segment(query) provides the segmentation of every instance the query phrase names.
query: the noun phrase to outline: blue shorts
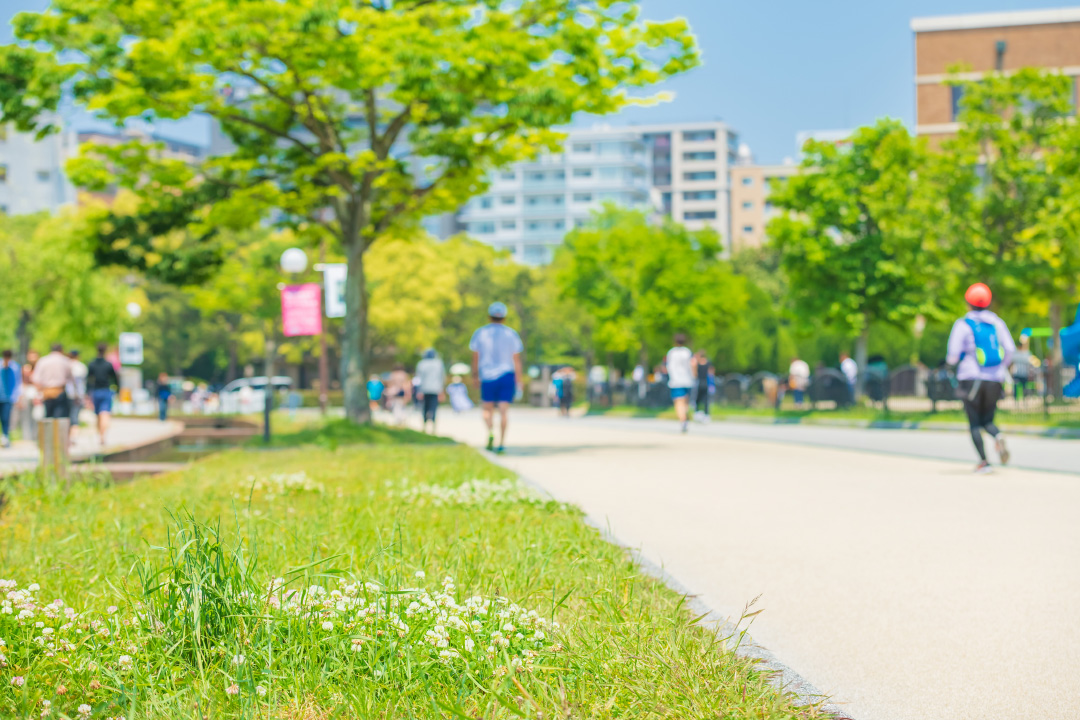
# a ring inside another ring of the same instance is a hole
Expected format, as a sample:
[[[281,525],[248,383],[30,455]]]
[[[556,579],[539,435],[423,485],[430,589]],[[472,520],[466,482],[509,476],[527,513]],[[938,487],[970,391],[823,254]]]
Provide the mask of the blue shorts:
[[[670,388],[670,392],[672,400],[681,398],[688,397],[690,393],[690,388]]]
[[[484,403],[511,403],[515,399],[517,387],[516,386],[516,377],[514,372],[509,372],[493,380],[481,382],[481,398]]]
[[[91,392],[91,400],[95,414],[108,413],[112,413],[113,392],[109,389],[96,389]]]

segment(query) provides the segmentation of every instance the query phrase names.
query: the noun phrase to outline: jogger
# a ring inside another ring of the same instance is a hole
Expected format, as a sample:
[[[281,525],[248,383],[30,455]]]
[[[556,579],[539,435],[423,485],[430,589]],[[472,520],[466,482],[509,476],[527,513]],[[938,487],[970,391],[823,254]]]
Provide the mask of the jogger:
[[[507,306],[500,302],[494,302],[489,308],[489,323],[475,331],[470,341],[470,348],[473,352],[472,366],[474,382],[478,383],[481,394],[483,419],[488,432],[487,449],[500,453],[504,451],[510,404],[515,398],[523,379],[522,360],[523,344],[517,332],[505,325]],[[497,408],[500,415],[499,443],[495,445],[494,422],[494,412]]]

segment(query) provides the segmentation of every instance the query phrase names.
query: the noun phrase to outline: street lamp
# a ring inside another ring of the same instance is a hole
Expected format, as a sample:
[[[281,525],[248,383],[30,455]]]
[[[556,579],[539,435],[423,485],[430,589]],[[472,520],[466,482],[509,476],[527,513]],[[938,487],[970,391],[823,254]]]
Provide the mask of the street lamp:
[[[129,315],[132,319],[136,319],[140,317],[142,310],[141,305],[138,303],[133,301],[126,304],[126,310]]]
[[[266,357],[266,368],[267,382],[265,390],[264,409],[264,442],[269,445],[271,436],[271,414],[273,403],[273,362],[275,349],[271,338],[267,338]],[[292,275],[302,273],[307,267],[307,256],[303,249],[292,247],[283,252],[280,259],[280,267],[283,272]]]
[[[282,253],[280,261],[281,267],[284,272],[292,274],[302,273],[307,267],[307,256],[303,249],[293,247],[286,250]]]

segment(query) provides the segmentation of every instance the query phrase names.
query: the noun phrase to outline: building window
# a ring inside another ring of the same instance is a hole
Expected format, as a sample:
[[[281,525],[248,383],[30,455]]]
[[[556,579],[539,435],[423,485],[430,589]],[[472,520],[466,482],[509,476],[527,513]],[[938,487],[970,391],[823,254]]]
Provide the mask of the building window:
[[[745,210],[751,210],[754,204],[750,201],[744,201],[742,204],[742,209]]]
[[[672,212],[672,200],[673,194],[670,192],[665,192],[661,194],[662,206],[662,210],[666,215],[670,215]]]
[[[682,158],[686,161],[709,161],[717,159],[715,151],[696,151],[694,152],[685,152]]]
[[[545,263],[550,261],[550,248],[543,245],[526,245],[524,249],[524,262],[529,263],[538,264]]]
[[[683,193],[684,200],[688,201],[715,200],[717,196],[716,190],[706,190],[704,191],[688,191]]]
[[[592,169],[586,168],[575,168],[572,173],[574,178],[590,178],[594,175]]]
[[[742,229],[744,233],[748,234],[752,234],[754,230],[753,226],[749,225],[745,225]]]
[[[588,224],[588,220],[584,218],[576,218],[574,221],[575,228],[580,228],[585,226]]]
[[[953,85],[951,88],[951,121],[957,121],[961,111],[961,104],[964,93],[964,87],[961,85]]]
[[[593,197],[591,193],[575,193],[573,197],[574,202],[581,203],[587,203],[592,202]]]
[[[684,213],[684,220],[707,220],[716,219],[716,211],[689,211]]]
[[[36,177],[39,182],[49,182],[51,175],[50,171],[46,170],[38,170],[36,173]]]
[[[698,142],[715,140],[715,131],[711,130],[698,130],[696,131],[687,131],[683,132],[683,140],[689,142]]]
[[[512,180],[516,179],[516,172],[512,170],[508,171],[503,171],[500,176],[503,180]]]
[[[556,171],[552,174],[554,179],[558,180],[562,180],[566,178],[565,171],[560,170]]]
[[[516,204],[516,197],[512,195],[502,196],[500,200],[502,205],[512,205]]]
[[[542,172],[531,172],[527,174],[527,179],[531,181],[538,182],[542,182],[545,178],[545,174]]]
[[[592,145],[589,143],[575,143],[572,148],[574,153],[592,153]]]
[[[742,185],[744,186],[748,186],[752,185],[753,181],[752,177],[747,176],[742,178]]]
[[[507,230],[512,230],[516,229],[516,220],[502,220],[501,225],[502,229]]]
[[[671,173],[668,171],[664,171],[654,170],[653,184],[657,186],[671,186]]]
[[[475,233],[480,234],[489,234],[495,232],[495,224],[492,222],[480,222],[478,223],[473,223],[472,228]]]
[[[493,205],[492,198],[488,197],[482,197],[479,202],[481,209],[491,209]]]
[[[716,171],[697,171],[695,172],[690,172],[684,173],[684,179],[688,181],[695,181],[716,180]]]
[[[774,207],[772,203],[767,201],[766,200],[764,207],[766,213],[773,211]]]
[[[557,230],[561,230],[565,228],[565,222],[562,220],[557,220],[552,223],[553,228]]]
[[[541,229],[541,223],[537,221],[531,221],[527,223],[527,229],[535,231]]]

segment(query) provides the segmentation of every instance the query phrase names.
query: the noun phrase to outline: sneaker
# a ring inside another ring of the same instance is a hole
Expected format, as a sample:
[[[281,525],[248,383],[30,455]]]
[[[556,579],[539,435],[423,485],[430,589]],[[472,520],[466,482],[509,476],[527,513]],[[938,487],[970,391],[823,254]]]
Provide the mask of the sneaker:
[[[993,472],[993,468],[987,461],[982,461],[975,467],[974,472],[976,474],[989,474]]]
[[[685,421],[681,424],[681,432],[685,434],[686,433],[688,432],[688,423],[689,422]]]
[[[0,447],[5,448],[10,448],[11,444],[10,438],[6,435],[0,437]]]
[[[999,434],[995,441],[995,446],[1002,465],[1007,465],[1010,458],[1010,453],[1007,447],[1005,438],[1003,434]]]
[[[486,450],[490,451],[494,451],[494,435],[489,435],[486,446]]]
[[[505,453],[505,447],[503,446],[498,446],[494,451],[496,455],[501,455]]]

